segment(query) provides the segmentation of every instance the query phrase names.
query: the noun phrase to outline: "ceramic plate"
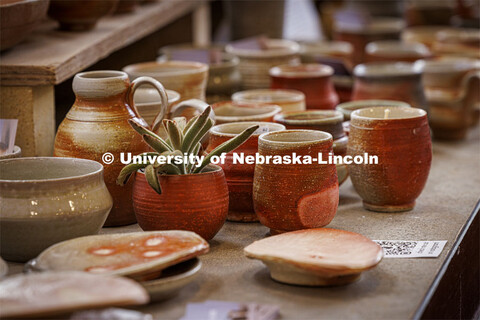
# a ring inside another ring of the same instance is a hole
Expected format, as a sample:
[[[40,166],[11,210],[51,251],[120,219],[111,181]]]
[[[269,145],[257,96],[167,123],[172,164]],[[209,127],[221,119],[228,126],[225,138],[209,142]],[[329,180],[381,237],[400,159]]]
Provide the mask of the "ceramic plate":
[[[162,270],[168,267],[193,258],[209,251],[209,245],[205,240],[193,232],[185,231],[153,231],[151,232],[138,232],[122,234],[101,235],[82,237],[62,242],[52,246],[40,254],[30,266],[33,270],[40,271],[54,270],[59,271],[84,271],[97,274],[105,274],[126,276],[140,281],[158,278]]]
[[[261,260],[269,267],[272,278],[280,282],[291,284],[311,286],[334,285],[340,285],[349,283],[358,279],[361,272],[375,267],[381,260],[383,256],[383,250],[378,244],[359,234],[347,231],[325,228],[294,231],[270,237],[255,242],[243,249],[247,257]]]
[[[0,282],[0,318],[8,317],[36,317],[67,313],[77,310],[113,306],[142,305],[149,302],[149,296],[145,289],[133,280],[126,278],[91,274],[84,272],[47,272],[43,273],[33,273],[26,275],[22,274],[9,277]]]
[[[181,263],[163,270],[161,277],[153,280],[140,282],[140,283],[148,292],[152,301],[158,301],[170,298],[174,296],[184,287],[193,281],[197,277],[202,265],[200,261],[196,258]]]

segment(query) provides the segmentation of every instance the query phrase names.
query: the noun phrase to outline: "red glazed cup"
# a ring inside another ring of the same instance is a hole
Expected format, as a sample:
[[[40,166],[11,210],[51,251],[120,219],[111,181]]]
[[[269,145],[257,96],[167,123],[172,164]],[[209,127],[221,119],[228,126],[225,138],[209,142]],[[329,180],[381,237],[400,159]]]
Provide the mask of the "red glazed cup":
[[[192,231],[198,234],[206,240],[212,239],[224,224],[228,211],[228,189],[223,170],[215,165],[208,165],[208,171],[198,174],[176,175],[160,175],[160,184],[162,188],[162,194],[156,193],[147,182],[143,172],[136,172],[133,188],[133,206],[138,223],[144,231],[159,230],[183,230]]]
[[[219,164],[224,170],[229,190],[229,211],[227,219],[230,221],[249,222],[259,221],[253,209],[253,182],[255,163],[250,163],[234,161],[232,153],[227,153],[224,164]],[[207,149],[207,153],[211,152],[214,148],[236,136],[244,130],[254,125],[260,125],[259,129],[245,142],[233,152],[238,155],[246,156],[254,156],[258,150],[258,139],[259,135],[264,133],[285,130],[284,126],[280,124],[264,122],[239,122],[218,125],[212,128],[210,132],[210,142]]]
[[[335,164],[320,164],[316,162],[309,164],[263,163],[257,162],[255,167],[253,191],[254,207],[261,223],[270,228],[272,234],[310,228],[322,227],[330,223],[336,213],[339,200],[338,182]],[[264,157],[271,156],[291,156],[295,154],[302,157],[307,156],[318,159],[320,153],[326,158],[328,154],[333,152],[333,145],[332,136],[327,132],[308,130],[287,130],[283,131],[262,134],[259,138],[259,155]]]
[[[271,85],[271,89],[293,89],[298,90],[304,93],[306,98],[306,105],[307,109],[334,109],[339,101],[338,95],[335,91],[331,78],[334,72],[333,68],[329,66],[321,64],[312,63],[310,64],[286,65],[277,66],[270,69]]]
[[[351,115],[350,131],[347,155],[364,157],[365,153],[378,156],[378,164],[349,164],[348,169],[354,187],[363,200],[364,207],[369,210],[381,212],[399,212],[413,210],[416,198],[420,195],[426,183],[430,168],[432,156],[432,151],[430,133],[426,112],[420,109],[404,107],[373,107],[354,111]]]

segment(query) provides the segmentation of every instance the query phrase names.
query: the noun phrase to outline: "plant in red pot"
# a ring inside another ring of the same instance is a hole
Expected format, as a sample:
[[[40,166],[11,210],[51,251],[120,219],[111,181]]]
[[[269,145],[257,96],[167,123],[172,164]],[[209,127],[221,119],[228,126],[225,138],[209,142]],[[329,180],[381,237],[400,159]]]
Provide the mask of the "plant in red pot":
[[[259,126],[250,127],[231,139],[220,145],[208,154],[204,155],[201,144],[202,138],[207,134],[214,123],[210,116],[211,109],[210,105],[200,115],[193,118],[187,123],[184,117],[162,121],[168,135],[167,139],[163,139],[134,120],[130,121],[131,125],[154,151],[141,154],[137,161],[126,165],[118,176],[117,183],[123,185],[134,172],[135,178],[133,189],[133,206],[138,223],[143,230],[186,230],[195,232],[207,240],[211,240],[221,228],[227,218],[229,200],[228,189],[223,170],[218,166],[211,164],[213,157],[232,151],[246,141]]]

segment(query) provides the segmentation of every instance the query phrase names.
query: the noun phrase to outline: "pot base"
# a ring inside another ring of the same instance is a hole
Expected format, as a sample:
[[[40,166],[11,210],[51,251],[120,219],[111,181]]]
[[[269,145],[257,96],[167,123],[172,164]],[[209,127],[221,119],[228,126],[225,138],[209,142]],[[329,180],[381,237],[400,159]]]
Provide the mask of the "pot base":
[[[228,221],[237,222],[243,222],[247,223],[252,222],[258,222],[259,220],[257,216],[254,212],[245,212],[229,211],[228,214],[227,219]]]
[[[376,205],[367,203],[363,200],[363,205],[365,209],[376,212],[385,212],[389,213],[402,212],[409,211],[413,209],[415,205],[415,201],[412,202],[407,204],[401,205]]]

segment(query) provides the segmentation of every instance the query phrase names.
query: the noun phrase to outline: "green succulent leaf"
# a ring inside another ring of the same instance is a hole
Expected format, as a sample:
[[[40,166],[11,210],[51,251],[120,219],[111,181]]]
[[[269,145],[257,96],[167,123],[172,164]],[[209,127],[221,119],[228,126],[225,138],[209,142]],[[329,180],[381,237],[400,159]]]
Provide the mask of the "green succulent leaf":
[[[154,165],[147,165],[145,169],[145,176],[148,183],[158,194],[162,194],[161,186],[159,182],[158,177],[156,170],[153,166]]]
[[[133,164],[126,165],[120,172],[116,180],[116,183],[121,186],[125,185],[125,184],[129,179],[132,174],[140,169],[145,168],[147,164],[139,164],[131,163]]]
[[[159,153],[162,153],[166,151],[173,151],[171,147],[162,139],[160,137],[156,138],[156,137],[150,135],[144,134],[143,137],[144,141],[151,147],[156,151]]]
[[[167,128],[171,144],[174,149],[179,150],[182,148],[183,135],[182,133],[177,126],[174,121],[169,120],[167,123]]]
[[[208,121],[211,110],[211,106],[208,106],[200,115],[196,120],[189,128],[185,134],[184,139],[182,145],[182,152],[188,152],[192,145],[194,140],[198,134],[202,129],[207,122]]]
[[[195,148],[198,143],[202,141],[202,140],[213,126],[214,125],[214,121],[212,119],[208,118],[207,121],[203,127],[197,134],[193,140],[189,150],[187,150],[187,153],[189,153]]]
[[[183,134],[185,135],[186,133],[190,128],[196,121],[199,117],[199,115],[197,115],[190,119],[183,130]]]
[[[181,175],[182,174],[179,168],[176,166],[172,164],[164,164],[158,167],[158,173],[167,174],[177,175]]]
[[[178,128],[182,133],[182,135],[187,124],[186,118],[184,117],[174,117],[172,120],[176,123]]]
[[[158,139],[162,139],[159,136],[150,130],[146,128],[133,119],[129,119],[128,121],[132,128],[136,131],[141,135],[149,135]]]

